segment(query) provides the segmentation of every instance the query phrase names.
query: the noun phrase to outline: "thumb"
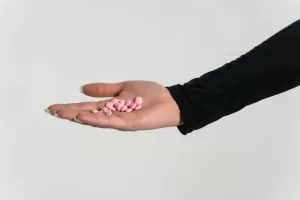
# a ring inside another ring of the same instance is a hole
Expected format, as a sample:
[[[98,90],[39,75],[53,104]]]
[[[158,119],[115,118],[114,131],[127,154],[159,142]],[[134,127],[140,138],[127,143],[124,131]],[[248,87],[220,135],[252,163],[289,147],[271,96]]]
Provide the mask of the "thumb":
[[[81,92],[88,96],[95,97],[112,97],[116,96],[122,91],[123,85],[125,83],[91,83],[89,84],[83,85],[80,89]]]

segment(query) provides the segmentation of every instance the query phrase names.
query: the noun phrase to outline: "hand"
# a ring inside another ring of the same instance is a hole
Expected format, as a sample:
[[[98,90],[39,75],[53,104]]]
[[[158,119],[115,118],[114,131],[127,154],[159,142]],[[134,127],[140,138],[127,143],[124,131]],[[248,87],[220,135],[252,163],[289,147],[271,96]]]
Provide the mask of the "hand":
[[[127,100],[132,100],[138,96],[143,98],[142,108],[140,110],[127,113],[128,112],[123,112],[113,111],[113,114],[109,116],[102,113],[92,113],[92,110],[101,110],[110,99],[94,102],[86,102],[67,104],[57,104],[49,106],[46,111],[51,114],[63,119],[73,120],[83,124],[101,128],[110,128],[125,131],[132,131],[156,129],[160,128],[176,126],[180,125],[180,112],[176,102],[174,100],[167,89],[163,86],[157,83],[149,81],[124,81],[126,82],[114,83],[94,83],[85,85],[82,87],[82,91],[85,95],[93,97],[112,97]]]

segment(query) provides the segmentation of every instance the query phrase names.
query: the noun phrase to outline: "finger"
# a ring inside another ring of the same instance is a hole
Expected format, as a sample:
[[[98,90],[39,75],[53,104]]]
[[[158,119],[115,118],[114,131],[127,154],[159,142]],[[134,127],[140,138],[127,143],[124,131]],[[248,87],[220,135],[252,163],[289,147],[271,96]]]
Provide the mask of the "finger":
[[[59,118],[68,120],[72,120],[80,113],[89,112],[87,111],[82,111],[69,109],[63,108],[59,110],[55,115]]]
[[[95,113],[88,113],[80,112],[73,120],[77,122],[85,125],[89,125],[94,127],[105,128],[109,128],[124,131],[134,131],[139,129],[140,128],[141,118],[137,115],[133,113],[122,113],[118,112],[111,115],[109,115],[101,113],[93,114]]]
[[[105,114],[98,114],[84,113],[80,113],[74,118],[74,122],[75,121],[79,123],[96,127],[103,128],[110,128],[112,127],[110,122],[110,118],[115,117],[117,116],[108,116]]]
[[[48,114],[55,115],[58,111],[58,110],[66,106],[63,104],[54,104],[50,106],[46,109],[45,108],[45,112],[50,113]]]
[[[81,92],[88,96],[95,97],[112,97],[116,96],[121,92],[123,85],[123,83],[90,83],[92,84],[87,84],[81,87]]]
[[[49,113],[55,115],[61,109],[78,110],[83,110],[81,111],[88,110],[95,110],[102,109],[109,100],[103,100],[105,101],[93,102],[82,102],[78,103],[62,104],[55,104],[48,107],[47,109]]]

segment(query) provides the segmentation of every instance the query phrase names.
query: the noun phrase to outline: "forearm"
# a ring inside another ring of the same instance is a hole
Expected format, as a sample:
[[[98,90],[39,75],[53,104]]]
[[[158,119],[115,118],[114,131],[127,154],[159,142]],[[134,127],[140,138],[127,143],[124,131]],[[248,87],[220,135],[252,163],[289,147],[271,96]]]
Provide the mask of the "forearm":
[[[300,21],[297,21],[279,32],[241,57],[217,69],[207,73],[184,84],[167,87],[180,108],[181,116],[184,124],[179,126],[181,133],[186,134],[203,127],[223,117],[236,112],[249,105],[259,101],[294,88],[300,84]]]

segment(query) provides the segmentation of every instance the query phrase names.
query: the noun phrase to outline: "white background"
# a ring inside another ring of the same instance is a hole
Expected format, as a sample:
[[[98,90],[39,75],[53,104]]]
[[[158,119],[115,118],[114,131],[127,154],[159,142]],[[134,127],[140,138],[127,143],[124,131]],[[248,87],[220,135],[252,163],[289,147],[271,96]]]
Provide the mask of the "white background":
[[[51,104],[92,100],[79,93],[78,88],[83,84],[91,82],[110,82],[137,79],[153,80],[168,85],[182,83],[223,65],[248,51],[281,29],[300,18],[300,0],[253,0],[249,1],[229,0],[198,1],[194,0],[117,0],[113,1],[95,0],[0,0],[0,87],[1,91],[0,152],[0,200],[160,200],[293,200],[300,199],[300,113],[300,89],[298,88],[248,107],[241,111],[183,137],[176,128],[130,133],[92,128],[51,117],[42,110]]]

